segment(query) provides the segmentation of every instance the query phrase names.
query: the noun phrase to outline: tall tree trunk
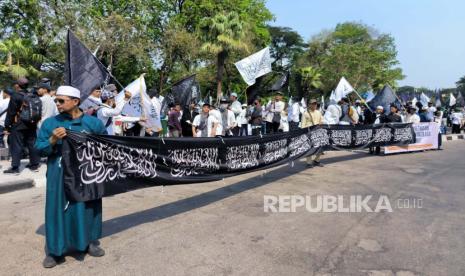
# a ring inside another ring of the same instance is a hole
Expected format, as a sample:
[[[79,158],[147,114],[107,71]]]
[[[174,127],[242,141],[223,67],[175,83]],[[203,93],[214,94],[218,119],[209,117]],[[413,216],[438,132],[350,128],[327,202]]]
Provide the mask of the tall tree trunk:
[[[222,91],[222,83],[224,71],[225,62],[226,58],[226,52],[223,51],[219,53],[217,57],[217,74],[216,78],[217,82],[217,101],[218,103],[223,94]]]

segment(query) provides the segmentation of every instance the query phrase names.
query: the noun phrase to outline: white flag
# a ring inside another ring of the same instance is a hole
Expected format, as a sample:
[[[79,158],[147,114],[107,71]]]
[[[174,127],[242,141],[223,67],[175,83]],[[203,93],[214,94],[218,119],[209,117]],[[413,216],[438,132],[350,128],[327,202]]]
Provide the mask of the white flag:
[[[412,106],[415,107],[416,107],[416,104],[418,101],[416,97],[415,96],[412,100]]]
[[[456,99],[452,93],[450,93],[449,106],[453,106],[456,105]]]
[[[420,96],[420,102],[421,102],[423,106],[428,106],[429,101],[430,103],[430,98],[428,97],[422,92],[422,94]]]
[[[250,86],[254,84],[257,78],[266,74],[272,71],[271,66],[271,60],[269,47],[266,47],[258,52],[251,55],[235,63],[235,65],[238,70],[246,83]]]
[[[146,87],[145,80],[143,74],[137,79],[135,80],[124,89],[131,92],[131,97],[128,103],[124,107],[122,113],[127,116],[136,117],[144,117],[147,119],[146,126],[151,128],[155,131],[160,131],[162,128],[160,118],[160,105],[154,104],[146,92]],[[124,90],[117,95],[116,100],[117,102],[121,101],[124,97]]]
[[[343,77],[342,77],[336,88],[332,93],[330,97],[330,100],[332,100],[336,102],[336,103],[340,101],[341,99],[345,97],[350,93],[356,90],[354,90],[354,89],[347,80]]]

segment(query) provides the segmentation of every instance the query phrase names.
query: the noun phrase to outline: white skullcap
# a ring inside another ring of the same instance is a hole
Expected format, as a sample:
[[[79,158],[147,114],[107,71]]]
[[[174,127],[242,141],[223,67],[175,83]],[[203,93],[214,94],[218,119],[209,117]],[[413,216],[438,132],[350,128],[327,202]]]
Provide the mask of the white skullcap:
[[[233,96],[237,98],[237,93],[233,92],[232,94],[231,92],[231,96]]]
[[[77,98],[81,99],[80,98],[80,92],[78,89],[71,86],[61,86],[57,88],[56,96],[67,96]]]
[[[377,109],[381,109],[384,110],[384,107],[382,106],[377,106],[376,110]]]

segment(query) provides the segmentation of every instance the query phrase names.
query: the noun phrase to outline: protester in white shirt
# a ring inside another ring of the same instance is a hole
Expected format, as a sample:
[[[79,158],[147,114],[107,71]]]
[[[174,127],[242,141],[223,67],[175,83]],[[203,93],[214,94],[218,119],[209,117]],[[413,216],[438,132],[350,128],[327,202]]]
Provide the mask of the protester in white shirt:
[[[416,108],[412,107],[409,107],[407,111],[408,111],[405,122],[407,123],[411,123],[416,124],[420,123],[420,118],[418,114],[416,112]]]
[[[342,111],[339,105],[338,105],[333,102],[328,107],[324,115],[324,124],[334,125],[339,124],[339,120],[342,114]]]
[[[235,114],[230,110],[228,108],[228,104],[229,102],[227,98],[222,98],[220,102],[220,105],[219,110],[221,114],[221,118],[220,122],[222,125],[222,131],[221,135],[224,136],[232,136],[233,134],[232,130],[237,126]]]
[[[216,130],[219,126],[219,122],[216,117],[210,114],[210,105],[206,103],[202,107],[202,112],[193,119],[192,127],[193,137],[215,137],[217,132]]]
[[[462,113],[459,109],[456,109],[455,112],[452,113],[450,117],[451,118],[452,128],[452,134],[460,134],[462,125],[462,120],[463,122],[464,117]]]
[[[247,104],[242,104],[242,109],[238,116],[236,118],[237,123],[240,128],[239,134],[237,135],[242,136],[248,136],[248,120],[249,120],[247,116]]]
[[[230,110],[234,113],[236,121],[238,120],[238,117],[242,110],[242,106],[240,102],[239,100],[238,102],[238,97],[237,93],[233,92],[230,96],[231,105],[230,106]],[[232,129],[234,136],[238,136],[239,134],[240,124],[236,124],[238,125],[236,127]]]
[[[289,132],[290,128],[290,124],[288,120],[288,115],[286,110],[283,110],[281,113],[281,118],[280,125],[278,131],[281,132]],[[298,124],[297,122],[297,126],[298,128]]]
[[[209,115],[214,117],[214,118],[218,124],[216,128],[215,129],[215,136],[221,136],[223,131],[222,118],[221,113],[215,106],[211,106],[209,111]]]
[[[293,102],[289,108],[288,121],[289,130],[295,130],[299,128],[300,116],[300,106],[301,108],[299,101],[295,98],[293,98]]]
[[[4,136],[5,138],[4,132],[5,120],[8,107],[10,101],[10,97],[13,92],[12,90],[8,89],[4,91],[3,90],[0,94],[0,148],[4,148],[5,147]]]
[[[281,113],[285,108],[285,104],[282,100],[283,97],[281,92],[278,92],[274,100],[269,102],[267,105],[266,110],[268,110],[267,116],[266,119],[267,124],[266,125],[266,132],[269,133],[274,133],[278,132],[280,123],[281,121]]]
[[[131,93],[129,91],[125,91],[124,95],[124,99],[118,102],[115,101],[115,94],[110,91],[105,90],[102,94],[101,98],[102,100],[102,104],[97,112],[97,117],[100,119],[107,130],[108,135],[114,135],[113,122],[113,117],[120,115],[123,109],[125,104],[128,102],[131,97]]]
[[[52,117],[58,114],[58,110],[56,105],[49,93],[51,89],[50,85],[47,83],[40,83],[38,88],[37,93],[41,100],[42,104],[42,115],[41,120],[38,124],[38,129],[40,129],[42,122],[43,122],[48,118]]]

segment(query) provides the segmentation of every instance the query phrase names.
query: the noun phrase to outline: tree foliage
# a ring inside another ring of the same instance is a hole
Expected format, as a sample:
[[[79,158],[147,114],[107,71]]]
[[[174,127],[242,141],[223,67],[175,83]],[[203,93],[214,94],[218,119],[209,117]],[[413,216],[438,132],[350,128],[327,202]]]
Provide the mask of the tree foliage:
[[[378,89],[387,84],[396,87],[396,81],[403,78],[402,70],[396,67],[399,63],[396,58],[397,53],[393,37],[387,34],[380,34],[375,30],[368,27],[360,23],[356,23],[348,22],[337,25],[333,31],[324,31],[312,38],[309,43],[307,51],[300,61],[300,65],[310,65],[315,67],[321,71],[322,77],[322,90],[328,93],[335,88],[340,78],[343,76],[357,89],[361,90],[374,89]]]

